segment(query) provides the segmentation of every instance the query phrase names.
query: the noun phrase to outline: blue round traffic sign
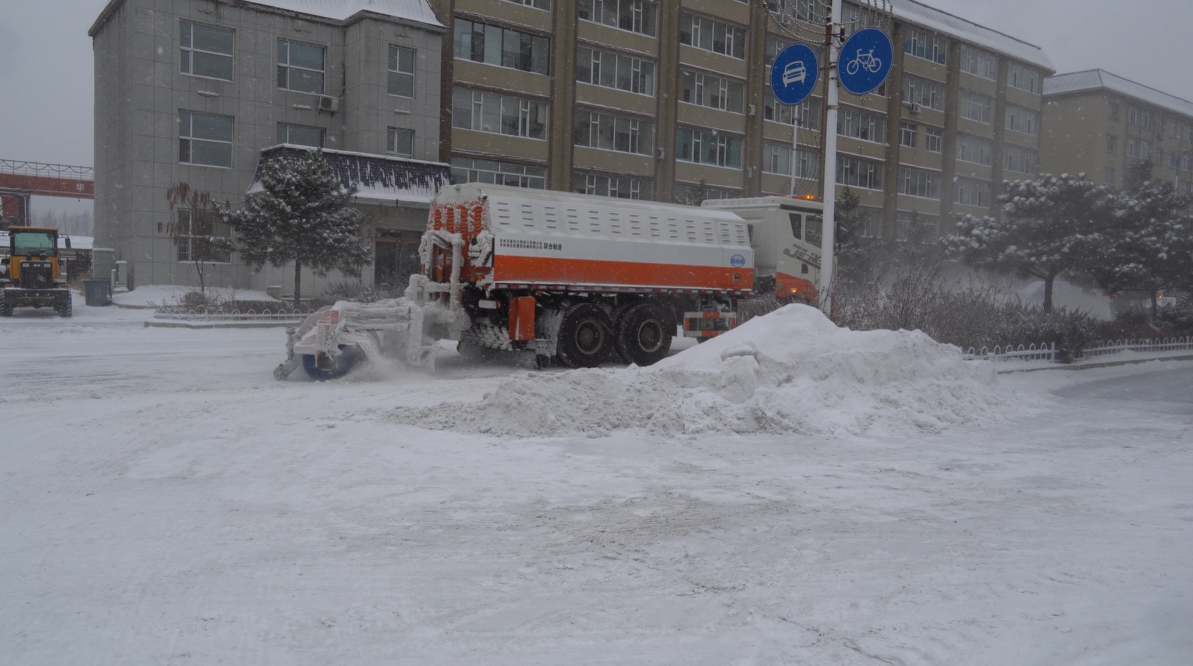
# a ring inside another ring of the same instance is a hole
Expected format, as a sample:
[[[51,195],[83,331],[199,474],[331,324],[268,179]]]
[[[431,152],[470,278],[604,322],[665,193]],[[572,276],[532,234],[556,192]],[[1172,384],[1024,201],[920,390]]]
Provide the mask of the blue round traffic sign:
[[[792,105],[800,103],[811,94],[818,77],[818,65],[815,52],[805,44],[793,44],[778,54],[772,66],[771,77],[771,86],[775,96],[782,104]]]
[[[870,92],[879,87],[889,74],[893,57],[893,48],[889,37],[882,31],[876,28],[865,28],[853,34],[840,49],[838,60],[838,67],[840,83],[849,92],[860,95]]]

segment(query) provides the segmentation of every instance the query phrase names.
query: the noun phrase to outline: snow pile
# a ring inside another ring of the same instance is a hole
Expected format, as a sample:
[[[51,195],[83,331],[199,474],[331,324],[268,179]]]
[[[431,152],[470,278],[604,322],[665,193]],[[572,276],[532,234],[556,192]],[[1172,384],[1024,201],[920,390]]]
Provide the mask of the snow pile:
[[[1016,393],[1000,384],[991,365],[962,361],[958,348],[938,344],[921,332],[893,331],[856,332],[837,327],[813,307],[794,305],[752,320],[733,331],[646,368],[535,373],[510,379],[477,403],[440,405],[421,409],[399,408],[392,413],[397,421],[426,428],[511,436],[606,435],[615,430],[640,428],[658,434],[735,433],[789,433],[824,436],[937,432],[952,426],[994,422],[1026,407]]]

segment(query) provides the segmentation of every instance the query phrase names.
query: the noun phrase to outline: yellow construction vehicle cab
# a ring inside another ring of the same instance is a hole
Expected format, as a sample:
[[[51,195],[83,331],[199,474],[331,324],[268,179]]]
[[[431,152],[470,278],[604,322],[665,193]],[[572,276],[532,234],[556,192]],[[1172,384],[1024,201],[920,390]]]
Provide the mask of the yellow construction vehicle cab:
[[[9,256],[0,261],[0,285],[4,296],[0,303],[0,316],[11,316],[15,307],[53,307],[60,316],[69,317],[72,313],[71,293],[66,284],[66,278],[57,250],[58,230],[53,228],[25,227],[10,227],[8,231],[9,237]]]

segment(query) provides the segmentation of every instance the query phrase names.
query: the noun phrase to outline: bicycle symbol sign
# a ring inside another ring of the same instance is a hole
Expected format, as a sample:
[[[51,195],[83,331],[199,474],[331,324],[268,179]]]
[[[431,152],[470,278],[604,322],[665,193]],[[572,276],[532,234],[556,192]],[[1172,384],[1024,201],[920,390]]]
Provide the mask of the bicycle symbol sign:
[[[881,30],[874,28],[866,28],[855,33],[845,42],[840,51],[838,68],[841,85],[850,92],[856,94],[865,94],[879,87],[888,75],[893,55],[893,48],[889,37]]]

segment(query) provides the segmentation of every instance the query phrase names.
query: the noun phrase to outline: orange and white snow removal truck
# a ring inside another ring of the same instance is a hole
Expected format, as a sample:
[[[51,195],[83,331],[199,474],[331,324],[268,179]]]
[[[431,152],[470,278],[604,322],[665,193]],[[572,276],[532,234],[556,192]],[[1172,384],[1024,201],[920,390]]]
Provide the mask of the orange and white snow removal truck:
[[[815,303],[820,276],[823,216],[823,205],[820,201],[791,197],[767,196],[752,198],[709,200],[702,203],[703,208],[734,212],[747,223],[752,246],[755,250],[755,277],[757,293],[768,293],[772,291],[780,298]]]
[[[274,374],[283,379],[301,363],[314,378],[339,376],[361,355],[397,355],[417,366],[431,366],[440,340],[456,340],[461,353],[480,355],[503,350],[533,352],[540,367],[554,361],[569,367],[592,367],[612,358],[647,366],[666,356],[679,325],[686,337],[709,338],[736,326],[738,302],[755,293],[755,256],[768,256],[769,281],[803,294],[815,278],[809,266],[818,266],[818,252],[806,251],[802,264],[787,261],[803,244],[802,226],[797,247],[789,242],[794,218],[783,217],[780,230],[775,212],[788,204],[738,199],[743,204],[696,207],[473,183],[446,187],[433,200],[420,250],[422,274],[413,276],[404,298],[365,304],[341,302],[313,316],[291,336],[288,359]],[[748,224],[742,214],[758,218]]]

